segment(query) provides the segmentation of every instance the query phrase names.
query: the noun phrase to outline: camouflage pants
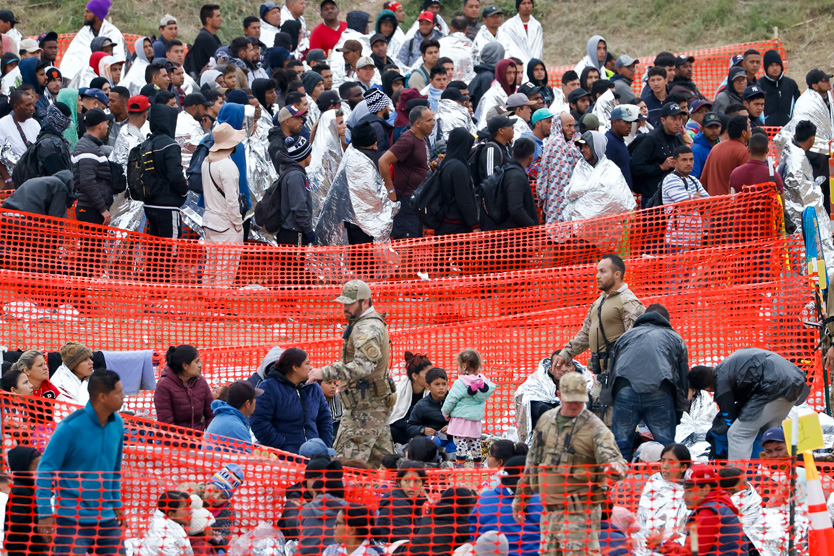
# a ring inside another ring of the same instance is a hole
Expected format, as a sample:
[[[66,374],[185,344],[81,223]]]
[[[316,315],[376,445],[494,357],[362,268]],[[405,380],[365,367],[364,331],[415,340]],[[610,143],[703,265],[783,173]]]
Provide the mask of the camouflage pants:
[[[340,457],[347,459],[356,459],[368,462],[374,470],[379,467],[383,456],[393,453],[393,445],[388,421],[391,411],[388,407],[380,408],[358,407],[351,409],[345,409],[334,444],[334,448]]]
[[[551,512],[547,511],[543,512],[540,523],[542,536],[540,553],[544,556],[573,556],[600,555],[599,532],[601,516],[601,506],[597,504],[591,505],[584,503],[568,503],[564,510]]]

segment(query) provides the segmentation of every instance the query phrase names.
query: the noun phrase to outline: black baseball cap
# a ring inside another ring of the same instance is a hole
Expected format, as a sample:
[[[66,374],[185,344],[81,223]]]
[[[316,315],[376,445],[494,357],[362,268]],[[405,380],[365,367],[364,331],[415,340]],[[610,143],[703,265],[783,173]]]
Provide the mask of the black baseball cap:
[[[186,95],[186,96],[183,102],[183,107],[188,107],[202,105],[206,107],[213,106],[214,103],[209,102],[202,93],[193,93]]]
[[[469,96],[465,95],[457,88],[451,87],[447,87],[441,95],[441,99],[445,99],[452,100],[458,102],[465,102],[471,99]]]
[[[493,15],[505,13],[501,9],[495,6],[487,6],[482,12],[482,17],[484,18],[489,17]]]
[[[324,50],[320,49],[311,49],[306,56],[306,60],[309,64],[309,62],[326,62],[327,58],[324,52]]]
[[[106,113],[99,109],[90,109],[85,114],[84,121],[87,127],[92,127],[100,124],[107,121],[112,121],[114,118],[113,114]]]
[[[823,81],[830,80],[833,74],[828,74],[823,71],[819,69],[811,69],[806,76],[806,83],[808,87],[818,83],[818,82]]]
[[[757,85],[752,85],[747,87],[746,87],[742,95],[742,100],[749,100],[753,98],[760,97],[764,98],[765,94],[763,90]]]
[[[518,92],[526,95],[528,98],[532,96],[541,92],[542,88],[541,86],[537,86],[529,82],[519,87]]]
[[[513,127],[517,119],[515,118],[510,118],[504,115],[498,115],[493,117],[488,121],[487,126],[490,135],[494,135],[498,133],[502,128],[509,127]]]
[[[675,63],[675,67],[679,67],[688,62],[694,63],[696,59],[692,56],[681,55],[676,58]]]
[[[679,104],[672,102],[668,102],[662,106],[661,113],[661,117],[668,117],[678,115],[682,115],[686,113],[681,109]]]
[[[40,35],[38,38],[38,44],[42,47],[45,42],[50,41],[58,41],[58,35],[55,31],[50,31]]]
[[[337,6],[338,7],[335,0],[322,0],[320,4],[320,9],[322,8],[327,4],[332,4]]]
[[[10,22],[8,23],[17,24],[21,22],[17,19],[12,11],[8,10],[0,10],[0,21]]]
[[[578,100],[586,96],[590,96],[590,94],[586,91],[580,87],[580,88],[575,89],[568,94],[568,103],[574,103]]]
[[[701,123],[701,127],[709,127],[715,125],[721,126],[722,122],[720,117],[717,113],[713,112],[707,112],[704,116]]]
[[[388,43],[388,39],[381,33],[375,33],[375,34],[371,36],[369,45],[370,44],[371,45],[379,41],[383,41],[387,43]]]
[[[253,36],[249,36],[245,38],[254,46],[258,46],[263,49],[267,48],[265,44],[263,43],[257,38]]]

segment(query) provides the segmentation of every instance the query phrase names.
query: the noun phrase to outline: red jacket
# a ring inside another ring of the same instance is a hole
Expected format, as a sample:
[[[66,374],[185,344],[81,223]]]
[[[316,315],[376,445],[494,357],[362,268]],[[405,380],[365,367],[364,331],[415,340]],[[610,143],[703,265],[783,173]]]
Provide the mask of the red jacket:
[[[163,370],[154,394],[154,401],[158,421],[182,427],[204,431],[214,416],[210,406],[213,400],[211,389],[203,376],[194,377],[185,384],[167,365]]]
[[[715,502],[728,508],[738,516],[739,512],[733,503],[729,495],[725,490],[716,488],[709,493],[701,504],[695,511],[694,515],[689,522],[689,529],[697,531],[698,547],[698,554],[703,556],[715,554],[728,554],[724,552],[715,552],[721,536],[727,536],[727,531],[722,531],[721,516],[714,511],[703,506],[708,502]],[[667,540],[663,545],[659,547],[658,551],[667,556],[692,556],[691,543],[691,538],[688,534],[683,546],[672,540]],[[743,535],[741,524],[738,524],[739,533]]]

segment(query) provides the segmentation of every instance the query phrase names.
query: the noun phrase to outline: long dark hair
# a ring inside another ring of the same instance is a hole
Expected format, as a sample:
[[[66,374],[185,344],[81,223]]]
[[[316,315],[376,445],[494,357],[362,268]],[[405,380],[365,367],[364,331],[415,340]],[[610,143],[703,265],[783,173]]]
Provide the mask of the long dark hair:
[[[426,354],[415,354],[407,350],[404,354],[404,358],[406,365],[406,374],[409,380],[413,382],[414,375],[419,374],[423,369],[433,367],[433,365]]]
[[[308,355],[303,349],[292,347],[285,350],[279,358],[273,365],[276,370],[285,376],[292,371],[293,368],[301,366],[308,357]]]
[[[198,358],[198,350],[190,345],[185,344],[174,347],[170,346],[166,353],[166,363],[176,375],[181,375],[184,371],[183,365],[191,363]]]

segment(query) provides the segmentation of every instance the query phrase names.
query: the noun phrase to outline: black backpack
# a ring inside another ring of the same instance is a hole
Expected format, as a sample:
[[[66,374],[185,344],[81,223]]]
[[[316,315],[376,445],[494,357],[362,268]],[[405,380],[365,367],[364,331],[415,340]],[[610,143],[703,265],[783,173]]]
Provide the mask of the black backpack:
[[[203,194],[202,174],[201,170],[203,162],[207,156],[211,147],[214,143],[212,135],[210,133],[198,144],[192,156],[188,167],[186,173],[187,186],[189,190],[199,194]]]
[[[439,171],[429,171],[426,177],[414,192],[411,199],[412,207],[421,223],[426,227],[430,229],[435,230],[441,225],[445,216],[448,211],[450,204],[444,201]]]
[[[481,154],[488,144],[492,144],[498,147],[497,151],[500,156],[500,160],[498,162],[498,166],[504,166],[504,149],[499,145],[493,141],[488,140],[476,144],[476,145],[470,153],[468,158],[468,162],[470,173],[476,192],[480,190],[483,180],[480,174],[480,166],[479,162]]]
[[[40,177],[39,164],[37,153],[38,144],[34,143],[21,156],[18,162],[14,167],[11,177],[15,189],[19,188],[25,181],[36,177]]]
[[[480,199],[484,215],[495,224],[499,224],[507,219],[508,215],[508,200],[505,184],[505,173],[509,166],[509,165],[503,165],[495,169],[492,175],[488,176],[481,184],[478,195]]]
[[[131,199],[143,202],[153,199],[160,193],[163,187],[162,181],[155,173],[155,166],[153,156],[153,148],[151,139],[147,139],[130,150],[128,158],[126,180],[128,193]]]
[[[286,173],[273,183],[265,192],[261,200],[255,207],[254,216],[255,222],[269,233],[277,233],[281,228],[288,215],[281,213],[281,206],[283,190],[282,183],[284,179],[293,173],[293,171]]]

